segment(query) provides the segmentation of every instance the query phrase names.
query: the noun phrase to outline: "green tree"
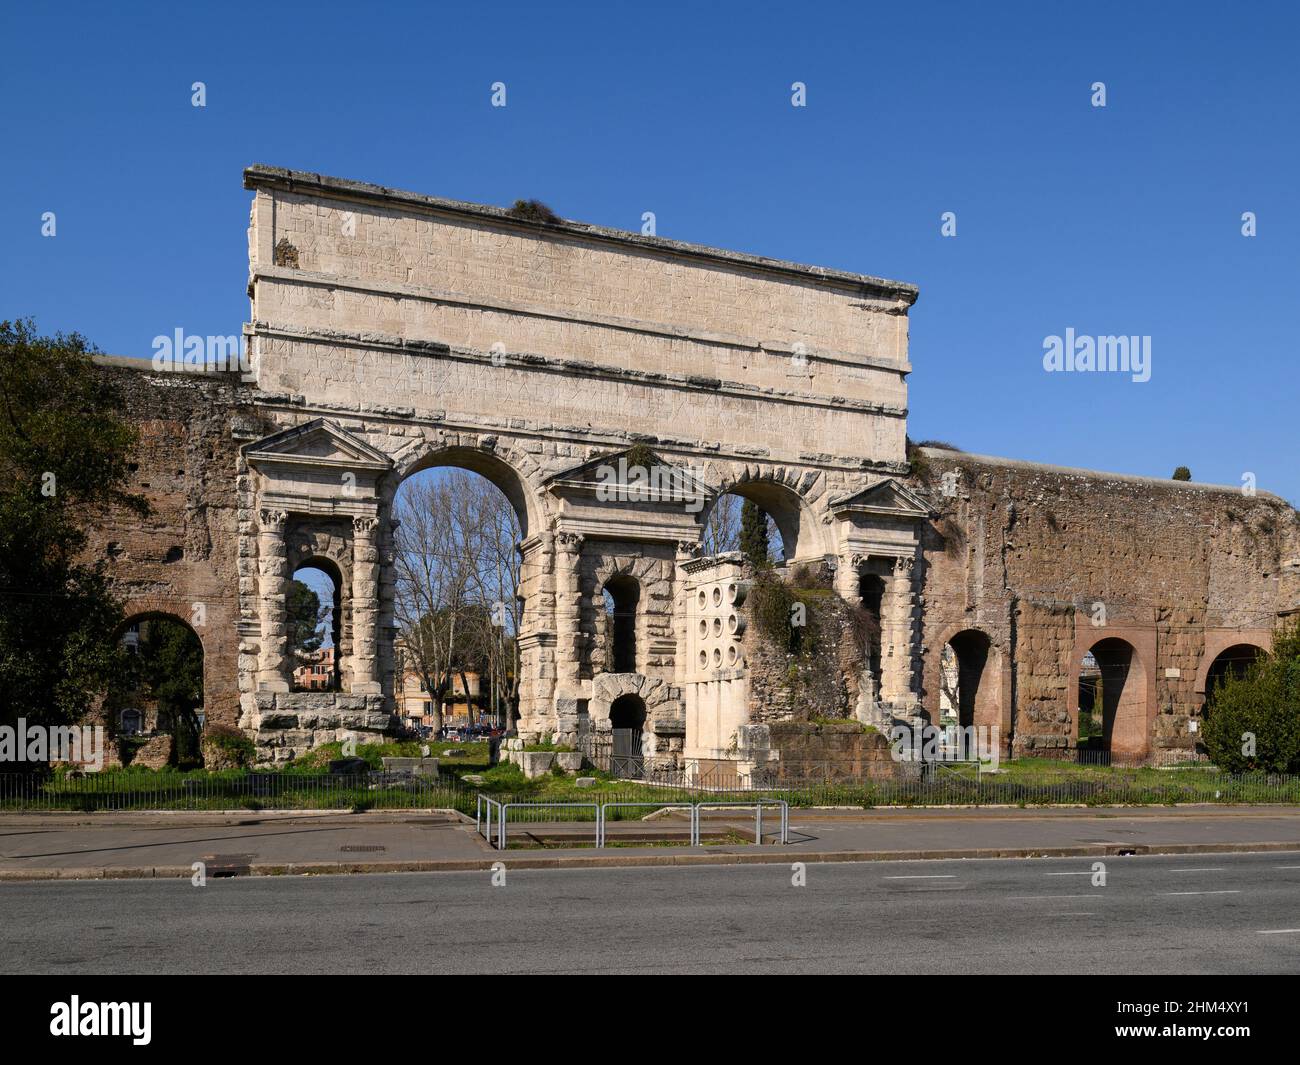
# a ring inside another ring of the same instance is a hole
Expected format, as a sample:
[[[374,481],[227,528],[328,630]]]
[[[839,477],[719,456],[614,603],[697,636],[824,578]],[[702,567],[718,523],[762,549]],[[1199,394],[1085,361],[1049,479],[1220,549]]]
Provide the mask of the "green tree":
[[[112,507],[121,505],[142,516],[149,511],[142,497],[127,493],[128,461],[138,438],[124,415],[124,399],[111,376],[92,364],[93,349],[80,334],[40,336],[31,319],[0,322],[0,722],[11,723],[21,716],[31,723],[62,724],[80,719],[92,708],[92,700],[122,673],[123,657],[113,636],[123,616],[109,589],[102,563],[86,561],[87,530]]]
[[[1179,465],[1174,471],[1172,475],[1172,479],[1178,481],[1191,481],[1192,477],[1190,469],[1186,466]]]
[[[141,636],[133,665],[133,685],[156,701],[160,720],[165,728],[169,725],[175,740],[174,749],[175,760],[182,765],[198,763],[199,759],[199,722],[197,712],[203,704],[203,657],[201,642],[190,628],[178,621],[166,617],[145,619],[141,624]]]
[[[740,548],[743,557],[756,570],[763,570],[770,567],[770,544],[769,517],[758,505],[747,499],[743,501],[741,517]]]
[[[1275,772],[1300,772],[1300,620],[1275,633],[1273,653],[1251,664],[1241,676],[1227,674],[1207,696],[1208,713],[1202,728],[1204,743],[1213,761],[1222,769],[1232,772],[1260,769]]]
[[[289,652],[299,658],[319,650],[324,640],[324,621],[329,612],[329,608],[322,609],[319,597],[316,592],[303,582],[295,579],[290,582],[289,592],[286,598],[286,627]]]

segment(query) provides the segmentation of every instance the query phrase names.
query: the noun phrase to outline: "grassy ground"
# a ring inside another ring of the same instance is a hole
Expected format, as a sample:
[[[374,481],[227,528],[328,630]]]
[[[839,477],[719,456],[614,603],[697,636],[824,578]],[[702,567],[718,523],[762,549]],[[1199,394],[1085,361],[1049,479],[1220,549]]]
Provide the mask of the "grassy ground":
[[[487,743],[455,745],[464,752],[453,759],[442,755],[443,746],[430,745],[430,752],[442,759],[442,777],[379,785],[365,778],[332,776],[323,771],[340,753],[338,744],[326,745],[294,763],[274,770],[243,771],[113,769],[77,777],[60,772],[43,781],[11,775],[0,778],[0,809],[142,810],[157,809],[399,809],[449,807],[473,814],[480,791],[502,801],[584,803],[621,801],[667,803],[692,799],[748,799],[752,793],[703,792],[612,778],[596,770],[582,771],[595,780],[591,787],[578,787],[575,777],[556,772],[530,781],[513,763],[487,769]],[[1024,758],[1002,762],[997,773],[978,774],[973,766],[942,766],[927,780],[862,781],[771,787],[760,792],[796,807],[833,806],[1053,805],[1171,805],[1181,803],[1300,803],[1300,778],[1258,773],[1234,776],[1203,768],[1119,768]],[[384,756],[416,756],[421,743],[358,745],[357,754],[376,769]],[[576,808],[535,813],[539,820],[590,820],[595,812]],[[613,819],[644,817],[644,808],[610,812]],[[462,779],[476,773],[482,783]]]

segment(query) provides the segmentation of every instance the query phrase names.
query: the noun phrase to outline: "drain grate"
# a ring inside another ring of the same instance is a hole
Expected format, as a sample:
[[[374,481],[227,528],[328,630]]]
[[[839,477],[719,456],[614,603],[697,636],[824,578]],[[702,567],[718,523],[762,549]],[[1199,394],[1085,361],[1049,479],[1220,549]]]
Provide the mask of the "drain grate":
[[[356,845],[344,845],[339,848],[341,852],[351,853],[372,852],[382,852],[386,851],[386,845],[379,845],[360,844]]]
[[[249,874],[251,861],[258,855],[251,853],[243,854],[217,854],[205,855],[202,859],[206,868],[206,875],[213,878],[224,877],[231,877]]]

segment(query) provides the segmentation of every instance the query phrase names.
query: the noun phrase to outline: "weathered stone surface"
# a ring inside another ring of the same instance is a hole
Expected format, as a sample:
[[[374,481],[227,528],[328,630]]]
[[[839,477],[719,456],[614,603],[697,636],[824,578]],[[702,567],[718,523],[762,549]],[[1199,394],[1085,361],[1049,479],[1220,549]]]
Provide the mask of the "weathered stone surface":
[[[1109,669],[1122,649],[1133,675],[1111,717],[1116,752],[1187,747],[1211,662],[1233,644],[1266,645],[1278,613],[1300,604],[1300,539],[1295,511],[1271,496],[929,451],[914,479],[905,478],[909,311],[917,290],[904,284],[573,224],[535,225],[486,208],[267,167],[245,174],[253,199],[249,239],[253,362],[246,373],[158,372],[122,359],[99,360],[122,384],[142,442],[133,479],[155,507],[148,519],[114,511],[90,540],[132,617],[162,613],[192,624],[203,646],[206,720],[245,728],[264,761],[284,761],[332,739],[374,740],[395,729],[392,502],[404,476],[433,464],[461,465],[486,475],[511,498],[523,527],[520,743],[612,744],[614,705],[639,725],[646,764],[682,767],[695,758],[740,762],[742,727],[825,714],[881,723],[938,717],[941,650],[954,639],[964,663],[980,657],[978,695],[964,712],[1020,750],[1063,751],[1077,736],[1078,660],[1101,640]],[[846,650],[832,668],[787,684],[790,664],[748,632],[739,563],[697,557],[710,504],[731,488],[768,508],[790,559],[826,568],[841,606],[841,630],[869,584],[880,635],[865,663]],[[284,610],[287,581],[300,563],[324,559],[341,574],[340,692],[292,692]],[[653,472],[672,476],[644,490],[612,471],[634,444],[649,447]],[[606,610],[606,596],[632,604],[626,629]]]

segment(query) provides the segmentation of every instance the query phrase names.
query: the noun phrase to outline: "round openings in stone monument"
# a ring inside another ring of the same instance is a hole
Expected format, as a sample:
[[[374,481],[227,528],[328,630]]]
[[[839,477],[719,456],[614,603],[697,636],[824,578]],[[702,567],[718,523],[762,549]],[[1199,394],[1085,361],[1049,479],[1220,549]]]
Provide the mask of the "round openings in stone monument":
[[[734,605],[737,600],[738,589],[735,583],[728,584],[727,597],[728,604]]]
[[[707,606],[707,596],[705,591],[702,589],[698,591],[697,599],[699,607],[703,608]]]
[[[712,601],[714,606],[719,606],[722,602],[722,591],[720,587],[714,587],[712,594]]]
[[[721,636],[722,632],[722,624],[721,619],[714,617],[712,624],[712,633],[715,638]]]
[[[735,646],[730,646],[727,650],[727,662],[729,666],[735,666],[738,657],[738,653]]]
[[[707,668],[708,664],[708,652],[702,649],[699,653],[699,664],[701,669]]]
[[[713,664],[715,668],[720,668],[722,663],[722,657],[721,652],[718,648],[714,648],[712,655]]]
[[[727,625],[728,631],[731,635],[739,635],[743,630],[743,625],[736,614],[731,614],[728,619]]]
[[[706,619],[701,619],[699,623],[699,632],[701,637],[707,637],[708,631],[708,623]]]

